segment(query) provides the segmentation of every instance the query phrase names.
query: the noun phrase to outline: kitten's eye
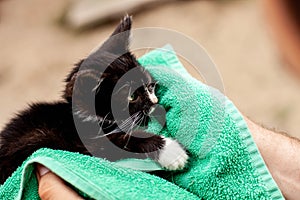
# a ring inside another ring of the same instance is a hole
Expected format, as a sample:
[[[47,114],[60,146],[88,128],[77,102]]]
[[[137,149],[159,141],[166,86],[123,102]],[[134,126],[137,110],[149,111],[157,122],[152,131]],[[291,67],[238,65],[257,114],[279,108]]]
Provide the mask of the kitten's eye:
[[[157,83],[152,83],[147,86],[149,87],[147,87],[150,92],[153,92]]]
[[[136,100],[138,96],[134,93],[132,95],[128,97],[128,100],[132,102]]]

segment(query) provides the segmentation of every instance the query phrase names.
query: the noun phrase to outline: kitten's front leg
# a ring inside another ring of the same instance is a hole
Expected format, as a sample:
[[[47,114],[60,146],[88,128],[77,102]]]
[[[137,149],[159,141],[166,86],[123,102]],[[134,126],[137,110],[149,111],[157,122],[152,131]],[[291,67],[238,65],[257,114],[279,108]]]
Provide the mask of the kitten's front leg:
[[[187,153],[184,149],[176,140],[157,135],[143,131],[138,130],[131,133],[130,135],[125,133],[117,133],[110,136],[109,139],[118,146],[129,151],[137,153],[146,153],[150,157],[154,159],[162,166],[167,169],[172,170],[178,170],[184,168],[185,164],[187,163],[188,157]]]
[[[164,167],[170,170],[176,170],[184,168],[185,164],[187,163],[188,157],[187,153],[186,152],[180,144],[175,140],[168,138],[164,138],[163,136],[163,139],[165,143],[162,149],[160,149],[159,154],[157,161]]]

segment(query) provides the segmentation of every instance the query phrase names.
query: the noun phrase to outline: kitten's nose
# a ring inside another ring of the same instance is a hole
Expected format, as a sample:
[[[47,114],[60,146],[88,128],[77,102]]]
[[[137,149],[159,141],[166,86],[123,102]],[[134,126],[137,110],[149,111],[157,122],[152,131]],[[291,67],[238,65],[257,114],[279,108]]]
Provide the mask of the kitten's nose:
[[[148,97],[153,104],[157,104],[158,103],[158,99],[155,94],[153,90],[151,93],[148,89],[146,89],[148,96]]]
[[[153,104],[157,104],[158,103],[158,99],[154,94],[152,98],[151,97],[151,101]]]
[[[157,104],[158,103],[158,99],[154,93],[150,93],[152,94],[149,94],[149,98],[150,100],[153,104]]]

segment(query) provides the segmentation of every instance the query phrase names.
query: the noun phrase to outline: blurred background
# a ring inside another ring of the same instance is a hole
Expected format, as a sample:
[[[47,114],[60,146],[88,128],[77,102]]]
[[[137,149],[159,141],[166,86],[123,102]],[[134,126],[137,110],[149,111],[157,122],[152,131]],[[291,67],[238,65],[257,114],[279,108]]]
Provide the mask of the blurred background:
[[[83,1],[67,0],[28,0],[24,1],[16,0],[1,0],[0,5],[0,122],[0,128],[19,110],[24,108],[29,103],[39,101],[53,101],[59,99],[64,86],[63,80],[74,64],[89,53],[97,44],[105,39],[112,31],[121,17],[126,13],[132,14],[134,22],[133,28],[150,27],[161,27],[176,30],[194,39],[206,49],[216,64],[223,79],[226,95],[232,100],[242,113],[258,123],[287,132],[291,135],[300,137],[300,74],[299,41],[300,35],[298,30],[300,26],[299,13],[299,5],[284,5],[288,2],[297,2],[290,0],[193,0],[87,0]]]

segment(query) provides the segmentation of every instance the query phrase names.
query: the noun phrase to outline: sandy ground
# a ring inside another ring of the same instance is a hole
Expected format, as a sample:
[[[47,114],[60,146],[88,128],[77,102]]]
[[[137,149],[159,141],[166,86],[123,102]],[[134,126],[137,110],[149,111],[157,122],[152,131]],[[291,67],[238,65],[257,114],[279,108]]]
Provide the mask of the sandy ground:
[[[203,45],[217,65],[223,80],[227,95],[245,115],[249,116],[254,120],[268,126],[283,130],[294,136],[300,136],[298,129],[300,118],[300,81],[289,72],[282,61],[276,45],[272,39],[272,35],[264,18],[264,14],[259,1],[251,0],[241,0],[239,1],[181,1],[164,5],[158,8],[143,11],[134,16],[134,27],[154,27],[158,26],[175,30],[191,37],[198,42]],[[70,31],[57,22],[69,1],[54,0],[50,1],[42,0],[31,0],[23,1],[11,0],[0,2],[0,89],[1,93],[0,100],[0,128],[4,125],[13,114],[25,107],[27,103],[39,101],[50,101],[58,99],[63,88],[62,81],[75,62],[84,57],[113,30],[115,23],[106,25],[80,34]]]

